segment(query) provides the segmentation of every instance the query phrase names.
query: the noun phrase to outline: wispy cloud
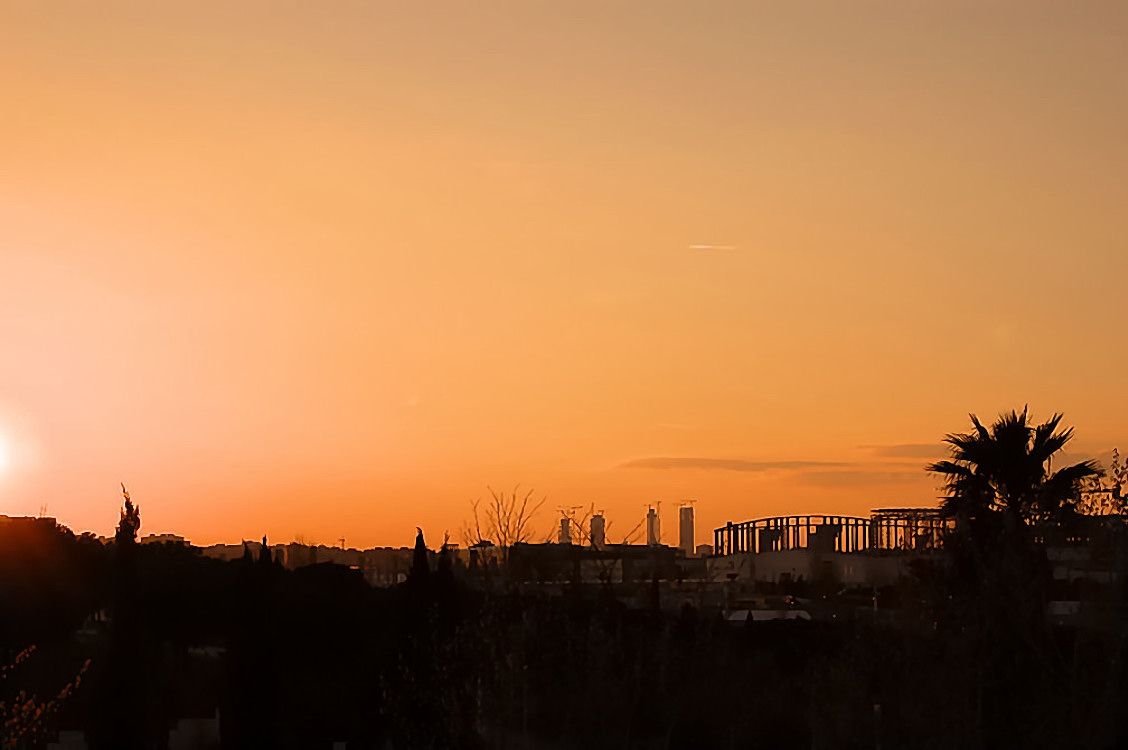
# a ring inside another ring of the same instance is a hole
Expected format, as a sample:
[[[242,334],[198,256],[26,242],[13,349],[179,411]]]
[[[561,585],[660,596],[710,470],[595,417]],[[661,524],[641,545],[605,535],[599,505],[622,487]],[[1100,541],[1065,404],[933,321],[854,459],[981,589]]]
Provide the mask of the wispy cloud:
[[[698,457],[646,457],[632,459],[619,464],[619,468],[668,470],[677,469],[762,473],[767,472],[786,472],[787,481],[803,486],[831,489],[838,489],[917,484],[927,482],[929,477],[922,467],[911,466],[900,462],[849,462],[792,460],[762,461],[738,459]],[[867,448],[894,451],[888,455],[920,457],[925,446],[902,445],[898,446],[863,446]]]
[[[874,456],[900,458],[943,458],[948,452],[944,444],[938,442],[929,444],[905,444],[883,445],[869,445],[860,447],[868,449]]]
[[[736,459],[728,459],[693,457],[651,457],[630,460],[620,464],[621,468],[664,469],[697,469],[748,472],[759,472],[775,470],[798,470],[845,466],[839,462],[801,461],[755,461]]]
[[[824,471],[803,471],[796,478],[797,483],[809,486],[829,488],[851,488],[895,484],[905,484],[923,481],[928,476],[922,471],[901,471],[889,472],[858,470],[828,470]]]

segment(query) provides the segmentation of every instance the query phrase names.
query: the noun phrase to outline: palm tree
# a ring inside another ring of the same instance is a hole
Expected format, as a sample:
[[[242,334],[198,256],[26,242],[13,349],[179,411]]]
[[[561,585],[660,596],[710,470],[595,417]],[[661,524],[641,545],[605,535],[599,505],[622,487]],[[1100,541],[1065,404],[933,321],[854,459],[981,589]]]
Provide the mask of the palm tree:
[[[942,586],[933,593],[937,608],[953,617],[952,642],[967,650],[976,665],[973,684],[969,685],[976,726],[986,733],[980,738],[985,746],[1023,744],[1015,735],[995,735],[1006,728],[1030,731],[1032,699],[1039,693],[1031,688],[1047,678],[1046,665],[1052,664],[1058,649],[1048,637],[1044,605],[1050,597],[1052,576],[1046,548],[1037,542],[1049,539],[1047,524],[1068,528],[1081,496],[1082,480],[1100,474],[1098,463],[1087,461],[1052,471],[1053,458],[1071,441],[1073,429],[1060,429],[1062,414],[1055,414],[1044,423],[1034,424],[1026,410],[1003,414],[988,427],[971,414],[972,431],[946,435],[951,457],[926,468],[944,479],[946,492],[940,511],[957,522],[946,544],[952,565],[941,567]]]
[[[988,429],[972,414],[973,431],[946,435],[945,440],[951,447],[951,459],[928,465],[927,471],[944,476],[947,493],[940,508],[944,515],[968,520],[973,524],[1001,518],[1024,526],[1044,522],[1060,522],[1076,511],[1084,479],[1102,474],[1098,462],[1086,461],[1051,472],[1052,459],[1072,438],[1073,428],[1058,430],[1063,414],[1055,414],[1045,423],[1032,425],[1025,407],[1021,414],[1014,411],[1002,415]]]

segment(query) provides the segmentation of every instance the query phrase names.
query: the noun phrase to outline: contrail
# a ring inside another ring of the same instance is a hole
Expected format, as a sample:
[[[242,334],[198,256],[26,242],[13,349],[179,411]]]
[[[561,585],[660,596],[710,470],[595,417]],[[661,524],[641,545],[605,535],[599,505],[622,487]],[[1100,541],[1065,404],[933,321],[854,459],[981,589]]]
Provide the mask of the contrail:
[[[736,250],[738,246],[728,245],[695,244],[687,246],[689,250]]]

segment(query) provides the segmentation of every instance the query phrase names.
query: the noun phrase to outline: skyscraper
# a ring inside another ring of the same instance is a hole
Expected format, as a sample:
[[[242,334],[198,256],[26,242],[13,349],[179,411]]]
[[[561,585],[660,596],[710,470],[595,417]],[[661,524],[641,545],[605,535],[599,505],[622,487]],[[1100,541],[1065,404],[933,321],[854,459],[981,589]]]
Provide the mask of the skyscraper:
[[[693,555],[695,551],[694,524],[694,510],[691,504],[683,504],[679,510],[679,548],[683,550],[684,554],[688,557]]]
[[[601,512],[591,516],[590,527],[590,543],[593,548],[602,548],[605,543],[605,535],[606,529],[605,518]]]
[[[571,544],[571,528],[570,530],[571,520],[569,517],[565,516],[560,519],[560,527],[558,539],[559,544]]]

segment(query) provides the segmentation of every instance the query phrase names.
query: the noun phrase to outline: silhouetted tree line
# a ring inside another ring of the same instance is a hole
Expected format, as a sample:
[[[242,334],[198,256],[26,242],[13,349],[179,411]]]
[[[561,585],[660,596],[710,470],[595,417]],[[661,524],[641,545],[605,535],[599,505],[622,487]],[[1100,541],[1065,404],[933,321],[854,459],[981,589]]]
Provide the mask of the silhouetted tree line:
[[[953,480],[946,506],[956,521],[944,555],[915,562],[913,575],[895,587],[875,592],[798,583],[780,592],[815,596],[823,614],[812,621],[726,622],[717,611],[684,606],[676,615],[661,610],[657,585],[646,607],[629,609],[607,584],[550,597],[516,587],[476,588],[445,547],[434,557],[418,532],[411,574],[403,585],[384,589],[368,586],[359,571],[326,563],[288,570],[272,559],[268,546],[228,563],[204,558],[190,545],[137,544],[140,514],[127,497],[115,540],[105,545],[44,520],[0,527],[0,644],[10,655],[35,642],[37,657],[20,666],[24,687],[64,685],[90,657],[89,677],[60,710],[56,726],[87,728],[94,748],[162,747],[177,718],[220,714],[222,745],[231,748],[329,748],[337,740],[352,748],[697,748],[942,748],[959,747],[1104,748],[1128,745],[1123,709],[1128,693],[1124,576],[1087,592],[1100,617],[1086,625],[1055,626],[1045,617],[1045,603],[1062,595],[1046,555],[1045,534],[1078,521],[1069,514],[1076,482],[1057,481],[1044,460],[1065,445],[1056,427],[1028,425],[1025,413],[950,439],[953,457],[930,468]]]
[[[87,728],[97,747],[159,747],[178,717],[209,716],[219,707],[224,746],[235,748],[326,748],[335,740],[351,747],[560,747],[874,747],[1114,747],[1128,740],[1120,710],[1127,696],[1123,629],[1052,628],[1034,605],[1024,605],[1037,564],[998,571],[999,580],[980,580],[960,566],[980,563],[963,559],[919,567],[917,576],[886,596],[877,619],[845,606],[841,619],[731,624],[687,606],[675,617],[654,608],[629,609],[605,589],[593,597],[577,588],[555,599],[512,590],[488,595],[465,586],[444,553],[433,571],[421,553],[406,584],[374,590],[357,571],[326,563],[288,571],[269,558],[269,550],[228,563],[205,559],[189,547],[146,545],[132,548],[134,573],[121,573],[121,543],[92,546],[61,528],[37,533],[22,564],[3,568],[4,647],[40,644],[30,680],[47,688],[64,683],[85,658],[92,658],[90,677],[61,710],[58,726]],[[87,614],[104,610],[105,619],[76,634]],[[191,651],[210,646],[224,649],[215,660]],[[20,580],[29,575],[44,585],[32,590]]]

